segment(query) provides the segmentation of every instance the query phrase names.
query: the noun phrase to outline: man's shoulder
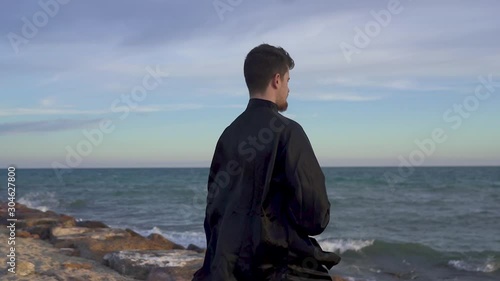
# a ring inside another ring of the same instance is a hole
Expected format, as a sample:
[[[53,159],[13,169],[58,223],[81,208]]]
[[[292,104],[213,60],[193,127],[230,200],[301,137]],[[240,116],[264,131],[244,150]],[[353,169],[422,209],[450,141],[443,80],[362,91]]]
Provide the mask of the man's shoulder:
[[[281,114],[276,114],[280,116],[283,123],[286,127],[286,131],[297,133],[304,133],[304,130],[302,126],[296,121]]]
[[[305,134],[302,126],[296,121],[281,114],[277,112],[273,112],[269,115],[267,115],[262,119],[263,115],[260,115],[262,121],[259,125],[255,123],[253,125],[253,130],[258,129],[262,130],[269,129],[274,132],[279,132],[284,138],[289,137],[293,134],[301,134],[299,135]],[[244,124],[253,117],[245,114],[249,112],[244,112],[233,120],[223,131],[220,138],[230,136],[230,137],[234,136],[234,131],[241,131],[241,127],[244,127],[248,124]]]

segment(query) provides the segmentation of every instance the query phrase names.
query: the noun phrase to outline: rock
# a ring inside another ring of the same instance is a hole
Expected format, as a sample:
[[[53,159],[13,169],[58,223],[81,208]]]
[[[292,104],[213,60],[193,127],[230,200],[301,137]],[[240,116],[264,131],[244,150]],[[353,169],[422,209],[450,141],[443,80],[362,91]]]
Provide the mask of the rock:
[[[143,237],[143,236],[132,230],[128,228],[126,228],[125,231],[126,231],[130,234],[132,235],[130,236],[139,237]]]
[[[74,226],[76,227],[55,227],[51,229],[51,235],[55,240],[59,237],[66,236],[77,235],[85,233],[92,231],[92,229],[85,227],[80,227]]]
[[[41,232],[45,232],[52,227],[58,225],[64,225],[69,226],[73,224],[74,225],[75,221],[73,217],[65,215],[60,215],[50,211],[45,212],[35,209],[29,208],[22,204],[15,204],[16,212],[16,220],[17,218],[16,227],[19,230],[25,230],[33,234],[35,234],[27,229],[35,227]],[[0,207],[0,222],[6,222],[9,217],[8,206],[5,202]],[[45,236],[41,233],[35,233],[38,234],[43,238]]]
[[[102,222],[98,221],[77,221],[76,224],[77,227],[95,228],[109,228],[109,226],[108,226]]]
[[[34,239],[40,239],[40,236],[37,234],[33,234],[30,236]]]
[[[191,281],[193,272],[200,268],[203,261],[203,255],[193,251],[181,250],[161,250],[157,251],[122,251],[110,253],[104,256],[105,264],[122,274],[141,280],[163,280],[171,280],[167,278],[175,278],[173,280],[182,280],[177,278],[183,271],[186,276],[190,275]],[[165,271],[155,270],[155,273],[151,271],[155,268],[169,268]],[[179,269],[184,267],[185,270]],[[158,276],[163,276],[162,279]]]
[[[51,211],[43,212],[39,210],[27,208],[24,206],[19,209],[16,209],[16,215],[18,219],[16,225],[19,230],[24,230],[32,234],[37,234],[39,238],[44,239],[49,239],[50,235],[50,228],[57,226],[75,226],[75,220],[73,217],[65,215],[59,215]]]
[[[349,281],[349,280],[339,276],[332,276],[332,281]]]
[[[50,230],[52,227],[52,225],[38,225],[34,226],[26,228],[24,229],[33,235],[37,235],[38,237],[42,239],[47,240],[50,238]]]
[[[73,248],[60,248],[59,251],[62,254],[69,256],[77,256],[80,254]]]
[[[182,246],[174,243],[157,234],[150,235],[148,238],[138,235],[131,234],[132,232],[120,229],[104,228],[68,227],[53,227],[51,230],[51,242],[58,248],[75,248],[78,252],[80,256],[102,262],[102,257],[106,254],[112,252],[126,250],[161,250],[184,249]]]
[[[18,262],[16,266],[16,274],[22,276],[26,276],[31,274],[35,272],[35,265],[32,263],[26,261],[22,261],[22,260]]]
[[[125,231],[120,229],[104,228],[97,228],[75,227],[52,227],[50,235],[50,241],[57,247],[67,247],[73,243],[73,241],[88,239],[105,240],[114,237],[128,237],[131,235]]]
[[[101,263],[104,255],[108,253],[120,251],[133,250],[172,250],[172,244],[159,240],[151,240],[141,236],[138,237],[134,236],[130,237],[112,237],[105,240],[90,239],[72,240],[70,246],[80,251],[79,252],[81,257],[92,259]]]
[[[178,281],[171,274],[168,269],[164,268],[153,268],[148,275],[146,279],[148,281]]]
[[[170,267],[156,268],[152,270],[148,276],[147,281],[161,281],[165,280],[182,281],[191,281],[195,272],[202,267],[203,261],[204,260],[189,262],[187,265],[180,267]]]
[[[20,219],[16,222],[20,229],[21,228],[26,228],[36,226],[42,226],[40,225],[52,227],[53,226],[57,226],[61,221],[57,218],[27,218],[25,219]]]
[[[174,249],[185,249],[184,247],[169,240],[159,234],[153,233],[154,234],[150,234],[147,238],[152,241],[165,245],[165,249],[167,250]]]
[[[29,238],[31,237],[31,233],[22,230],[16,233],[16,237],[23,238]]]
[[[61,214],[59,218],[60,218],[61,225],[65,227],[71,227],[76,226],[76,222],[75,218],[64,214]]]
[[[66,269],[85,269],[89,270],[92,269],[92,264],[88,263],[78,263],[70,262],[66,262],[61,265]]]
[[[190,250],[195,251],[199,253],[204,253],[206,250],[197,246],[193,244],[189,244],[187,248],[187,250]]]

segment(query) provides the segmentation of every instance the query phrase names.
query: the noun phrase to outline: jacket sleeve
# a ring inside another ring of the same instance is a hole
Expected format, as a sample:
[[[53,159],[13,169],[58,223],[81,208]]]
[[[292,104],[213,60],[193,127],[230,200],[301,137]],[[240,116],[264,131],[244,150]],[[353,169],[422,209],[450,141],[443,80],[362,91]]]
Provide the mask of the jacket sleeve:
[[[330,216],[330,203],[327,195],[325,183],[325,178],[313,150],[310,142],[301,126],[297,124],[290,132],[286,146],[284,148],[284,165],[290,196],[288,206],[288,214],[291,224],[301,233],[307,235],[317,235],[323,232],[329,222]]]

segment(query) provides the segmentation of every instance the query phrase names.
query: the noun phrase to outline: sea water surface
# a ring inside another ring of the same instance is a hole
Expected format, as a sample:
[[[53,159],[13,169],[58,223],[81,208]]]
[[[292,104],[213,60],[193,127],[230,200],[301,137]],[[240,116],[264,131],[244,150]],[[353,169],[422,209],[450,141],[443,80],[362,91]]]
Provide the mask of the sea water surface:
[[[500,280],[500,167],[429,167],[400,172],[397,168],[324,168],[329,199],[331,203],[331,221],[325,232],[317,237],[324,249],[337,252],[343,257],[342,262],[331,270],[336,274],[355,280]],[[36,208],[65,213],[84,220],[100,220],[113,227],[130,228],[144,235],[159,233],[176,242],[186,246],[190,243],[205,247],[203,224],[206,196],[207,168],[135,168],[131,169],[73,169],[58,178],[53,169],[17,169],[17,202]],[[387,173],[400,176],[397,182],[388,181]],[[4,183],[6,175],[1,174],[0,178]]]

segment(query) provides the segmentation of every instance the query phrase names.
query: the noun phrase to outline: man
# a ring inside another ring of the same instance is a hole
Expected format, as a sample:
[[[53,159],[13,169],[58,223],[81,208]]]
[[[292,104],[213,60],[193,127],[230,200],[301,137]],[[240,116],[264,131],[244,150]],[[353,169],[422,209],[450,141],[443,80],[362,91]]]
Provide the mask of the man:
[[[206,214],[204,225],[206,234],[207,246],[203,267],[194,274],[194,281],[245,280],[253,281],[274,280],[331,280],[327,269],[338,263],[341,258],[333,253],[323,252],[315,240],[308,236],[321,234],[329,222],[329,203],[326,192],[324,176],[306,134],[298,123],[279,114],[287,109],[289,72],[294,66],[294,61],[283,48],[262,44],[249,51],[244,64],[244,74],[250,97],[246,110],[227,127],[218,140],[210,169]]]

